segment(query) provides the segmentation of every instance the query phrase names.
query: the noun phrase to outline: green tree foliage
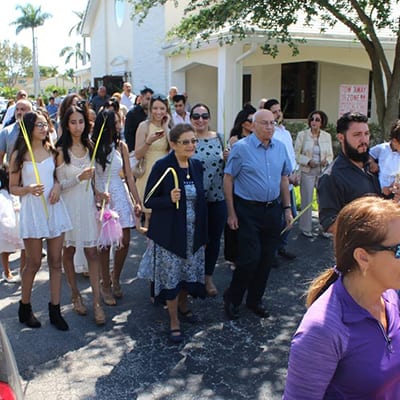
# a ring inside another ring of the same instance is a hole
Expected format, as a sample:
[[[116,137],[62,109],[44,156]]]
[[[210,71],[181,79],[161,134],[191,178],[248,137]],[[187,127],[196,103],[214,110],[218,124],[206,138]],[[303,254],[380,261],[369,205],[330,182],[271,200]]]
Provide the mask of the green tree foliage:
[[[83,61],[85,53],[86,53],[86,57],[90,60],[90,54],[86,52],[81,48],[81,44],[80,43],[76,43],[75,47],[68,46],[63,48],[58,56],[62,57],[66,56],[65,60],[65,64],[69,64],[72,58],[74,59],[75,65],[75,69],[79,68],[78,67],[78,61]]]
[[[31,72],[32,60],[32,52],[27,46],[20,46],[16,43],[12,44],[6,40],[0,43],[0,86],[16,86],[19,80],[23,77],[32,76],[28,73]]]
[[[31,29],[32,39],[33,69],[35,92],[35,96],[37,96],[39,91],[39,68],[37,60],[36,48],[35,41],[35,29],[43,25],[47,19],[51,17],[51,14],[47,13],[41,11],[41,7],[36,8],[36,10],[32,4],[26,4],[25,6],[17,5],[15,8],[21,12],[21,16],[11,23],[11,25],[16,25],[16,34],[18,35],[22,30],[27,29]]]
[[[48,78],[56,77],[58,74],[58,72],[57,67],[51,66],[39,66],[40,74],[42,76]]]
[[[304,25],[312,26],[317,22],[321,27],[321,34],[329,31],[339,22],[345,25],[354,35],[364,48],[370,59],[379,124],[387,133],[393,119],[398,118],[400,85],[400,33],[399,0],[275,0],[187,0],[181,4],[184,9],[185,18],[169,32],[168,38],[182,47],[199,47],[212,37],[217,39],[221,45],[231,44],[236,41],[255,34],[262,35],[265,39],[263,47],[264,52],[276,56],[282,43],[286,43],[292,50],[293,55],[298,54],[298,45],[305,38],[293,38],[290,33],[290,28],[304,17]],[[176,6],[180,5],[178,0],[128,0],[132,5],[132,15],[142,20],[147,16],[150,8],[172,2]],[[381,33],[384,28],[393,34],[394,63],[390,62],[384,50],[384,44],[381,40]]]

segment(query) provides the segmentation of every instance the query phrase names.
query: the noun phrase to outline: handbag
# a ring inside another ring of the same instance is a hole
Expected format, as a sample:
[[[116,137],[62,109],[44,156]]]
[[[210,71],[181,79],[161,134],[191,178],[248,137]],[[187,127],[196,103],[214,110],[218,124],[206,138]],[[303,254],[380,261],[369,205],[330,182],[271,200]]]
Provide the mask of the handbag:
[[[134,151],[133,151],[129,153],[129,158],[133,176],[136,178],[140,178],[145,174],[146,170],[146,161],[144,157],[143,157],[138,160],[135,158]]]

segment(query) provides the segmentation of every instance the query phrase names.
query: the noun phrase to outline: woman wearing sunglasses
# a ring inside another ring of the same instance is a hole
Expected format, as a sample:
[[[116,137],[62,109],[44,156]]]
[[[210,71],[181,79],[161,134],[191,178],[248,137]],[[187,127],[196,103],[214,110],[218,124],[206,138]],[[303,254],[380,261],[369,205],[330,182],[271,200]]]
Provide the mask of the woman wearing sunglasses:
[[[206,194],[208,213],[208,238],[205,257],[205,275],[206,291],[209,296],[214,297],[218,294],[217,290],[213,282],[212,277],[219,254],[221,237],[224,230],[227,217],[227,213],[223,190],[224,153],[223,136],[209,129],[210,111],[207,105],[203,104],[197,104],[192,107],[190,114],[190,120],[195,130],[196,135],[199,140],[194,157],[202,162],[203,167],[204,185]]]
[[[147,182],[145,197],[145,206],[153,209],[147,237],[151,240],[140,267],[139,277],[153,280],[154,284],[155,299],[159,302],[167,302],[170,322],[169,340],[174,343],[180,343],[183,339],[183,335],[180,322],[194,323],[198,320],[188,306],[188,296],[204,298],[206,294],[204,283],[204,251],[207,235],[207,208],[203,185],[203,174],[201,162],[192,158],[198,141],[191,125],[187,124],[178,124],[169,133],[170,144],[172,151],[154,164]],[[174,169],[178,178],[178,187],[175,186],[173,174],[169,169]]]
[[[149,119],[140,123],[137,130],[135,142],[135,158],[139,160],[144,157],[146,164],[146,170],[143,176],[137,178],[136,182],[140,198],[143,200],[146,184],[152,168],[155,162],[167,154],[169,149],[168,142],[168,134],[169,130],[168,125],[170,118],[169,114],[168,101],[166,97],[162,95],[153,95],[150,104],[150,108]],[[145,234],[147,231],[151,214],[151,209],[145,208],[143,210],[145,220],[143,227],[136,227],[140,232]]]
[[[301,203],[302,211],[312,202],[314,190],[322,171],[333,159],[333,153],[331,135],[323,130],[327,126],[328,120],[327,115],[322,111],[312,111],[308,117],[308,129],[302,131],[298,133],[295,143],[296,162],[300,165],[301,177],[300,181]],[[310,206],[300,218],[299,224],[300,230],[305,237],[313,238],[312,229],[312,209]]]
[[[230,133],[229,146],[231,146],[239,140],[251,134],[253,129],[253,121],[252,119],[253,115],[257,110],[250,104],[245,104],[243,108],[237,115],[234,122],[234,125]]]
[[[290,351],[287,381],[283,399],[288,400],[347,399],[400,399],[400,331],[399,298],[396,292],[400,287],[400,207],[398,203],[371,196],[357,199],[345,206],[340,212],[336,221],[335,243],[336,267],[328,269],[315,279],[309,289],[307,299],[308,309],[293,338]]]

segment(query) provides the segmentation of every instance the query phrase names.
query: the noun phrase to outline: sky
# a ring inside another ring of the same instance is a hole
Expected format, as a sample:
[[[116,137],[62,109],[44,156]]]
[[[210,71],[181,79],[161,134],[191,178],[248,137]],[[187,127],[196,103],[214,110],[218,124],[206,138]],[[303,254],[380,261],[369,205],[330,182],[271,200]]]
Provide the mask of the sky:
[[[16,36],[16,25],[9,25],[21,15],[20,11],[16,10],[16,5],[24,6],[29,3],[36,8],[41,6],[41,12],[47,12],[53,16],[46,20],[44,24],[36,29],[36,35],[38,42],[38,51],[39,65],[57,67],[59,72],[62,73],[69,68],[74,68],[74,59],[71,64],[65,65],[65,57],[59,57],[61,49],[67,46],[74,47],[76,43],[83,39],[73,33],[70,38],[68,34],[70,30],[79,20],[73,11],[84,12],[88,0],[1,0],[0,27],[0,41],[9,40],[11,44],[24,45],[32,49],[32,36],[30,30],[23,30]]]

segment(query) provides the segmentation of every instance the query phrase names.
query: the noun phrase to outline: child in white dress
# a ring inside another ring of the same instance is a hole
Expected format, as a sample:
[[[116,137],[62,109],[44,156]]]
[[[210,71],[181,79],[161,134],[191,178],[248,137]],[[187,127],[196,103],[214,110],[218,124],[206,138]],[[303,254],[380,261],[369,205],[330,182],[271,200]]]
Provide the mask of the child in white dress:
[[[9,260],[9,256],[16,251],[23,249],[23,243],[19,236],[18,224],[20,203],[18,197],[14,196],[9,193],[8,165],[4,164],[0,168],[0,244],[1,262],[3,266],[2,279],[9,283],[20,283],[20,278],[19,274],[13,275],[10,269]],[[24,266],[24,250],[21,254],[21,258],[20,271]]]
[[[129,195],[125,189],[121,176],[125,177],[129,190],[135,201],[134,212],[136,216],[140,216],[141,212],[141,203],[130,166],[128,148],[126,144],[120,140],[116,125],[117,121],[116,112],[111,109],[101,112],[96,119],[92,137],[93,142],[100,140],[96,155],[95,174],[96,189],[102,192],[107,191],[110,197],[110,208],[115,210],[118,214],[123,233],[122,242],[122,246],[116,249],[114,259],[114,266],[110,282],[110,247],[101,250],[102,275],[102,284],[101,288],[102,292],[103,300],[107,305],[116,305],[116,298],[120,298],[123,296],[120,284],[120,277],[128,252],[130,240],[130,230],[134,225],[134,216],[132,212]],[[104,120],[104,129],[100,138],[99,137]]]
[[[26,265],[22,273],[22,293],[18,312],[20,322],[32,328],[38,328],[42,325],[32,312],[31,301],[31,294],[34,279],[41,265],[42,253],[42,240],[47,239],[47,255],[50,278],[50,301],[48,305],[50,321],[56,328],[63,331],[69,329],[68,325],[61,315],[60,308],[61,286],[61,255],[64,233],[73,228],[66,208],[60,196],[61,190],[60,184],[54,179],[56,150],[50,144],[47,132],[48,126],[46,119],[40,111],[26,113],[20,123],[21,127],[10,162],[10,193],[21,197],[20,226],[20,235],[24,242],[26,254]],[[26,136],[22,135],[25,130]]]

